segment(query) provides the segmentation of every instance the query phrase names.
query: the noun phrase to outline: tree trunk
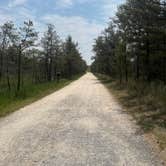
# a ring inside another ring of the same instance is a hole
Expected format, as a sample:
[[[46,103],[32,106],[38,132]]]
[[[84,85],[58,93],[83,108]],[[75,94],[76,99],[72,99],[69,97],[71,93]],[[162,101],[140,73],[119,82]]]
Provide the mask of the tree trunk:
[[[6,64],[6,68],[7,78],[8,89],[10,92],[11,88],[10,82],[9,71],[9,61],[8,52],[6,55],[6,62],[7,60]]]
[[[35,57],[33,52],[33,60],[32,73],[32,83],[36,83],[36,72],[35,61]]]
[[[55,63],[54,68],[54,80],[56,80],[57,72],[57,67]]]
[[[48,81],[51,81],[52,79],[52,58],[50,58],[50,61],[48,67]]]
[[[46,53],[45,58],[45,72],[44,70],[45,75],[44,78],[45,76],[45,81],[48,81],[48,57]]]
[[[166,58],[164,56],[163,58],[163,79],[165,85],[166,83]]]
[[[17,71],[18,70],[17,75],[18,79],[17,77],[17,91],[19,91],[21,86],[21,54],[22,56],[21,46],[19,47],[18,60],[18,67]]]
[[[121,85],[122,83],[123,75],[122,70],[123,72],[123,56],[120,56],[119,61],[119,79]]]
[[[139,62],[140,56],[139,58],[139,53],[137,53],[137,57],[136,66],[136,80],[139,80],[140,74],[140,69]]]
[[[146,62],[145,66],[146,64],[146,70],[147,80],[149,83],[151,79],[150,76],[150,46],[149,37],[149,33],[147,33],[146,47]]]
[[[1,53],[0,58],[0,82],[2,78],[3,68],[3,52],[1,50],[0,55]]]
[[[120,72],[119,70],[120,74],[119,76],[120,76],[119,80],[121,85],[122,83],[122,71],[120,66]]]
[[[128,72],[127,59],[127,55],[125,53],[125,77],[127,83],[128,81]]]

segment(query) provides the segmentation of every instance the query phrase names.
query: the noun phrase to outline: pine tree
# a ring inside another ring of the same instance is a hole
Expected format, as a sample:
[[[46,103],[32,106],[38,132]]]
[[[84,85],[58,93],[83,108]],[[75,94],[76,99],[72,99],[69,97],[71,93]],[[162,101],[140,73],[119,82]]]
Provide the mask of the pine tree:
[[[43,50],[44,48],[45,64],[45,72],[46,80],[50,81],[54,79],[55,77],[56,68],[55,64],[56,58],[59,54],[60,45],[60,41],[59,37],[56,32],[55,29],[54,25],[50,24],[49,23],[47,31],[44,33],[44,37],[43,37],[41,42],[42,44]],[[54,69],[54,73],[53,71]]]

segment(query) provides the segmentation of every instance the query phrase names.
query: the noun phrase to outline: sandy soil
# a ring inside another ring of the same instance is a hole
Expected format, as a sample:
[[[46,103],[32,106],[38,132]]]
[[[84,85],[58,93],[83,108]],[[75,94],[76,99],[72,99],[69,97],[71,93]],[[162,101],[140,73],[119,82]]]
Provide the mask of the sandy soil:
[[[96,77],[89,73],[88,73],[80,79],[74,82],[68,86],[36,102],[21,109],[5,118],[0,119],[0,166],[157,166],[161,165],[161,161],[159,161],[157,155],[151,148],[144,139],[143,136],[138,134],[138,128],[130,116],[124,113],[121,107],[102,84],[98,81]]]

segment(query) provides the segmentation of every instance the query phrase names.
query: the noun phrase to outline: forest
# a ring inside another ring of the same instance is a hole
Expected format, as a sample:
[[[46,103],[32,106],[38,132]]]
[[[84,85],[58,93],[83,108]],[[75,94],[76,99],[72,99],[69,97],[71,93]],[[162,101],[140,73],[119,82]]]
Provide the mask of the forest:
[[[25,21],[21,27],[17,27],[13,22],[9,21],[0,26],[0,110],[5,108],[7,106],[14,100],[18,98],[26,98],[31,91],[36,88],[40,89],[39,85],[44,86],[52,83],[54,84],[61,79],[71,80],[75,76],[83,74],[86,70],[87,66],[85,61],[83,60],[79,51],[78,44],[74,42],[71,36],[68,36],[64,42],[58,35],[53,24],[47,24],[47,29],[44,33],[40,40],[38,33],[35,29],[33,22],[29,20],[30,21]],[[35,91],[33,95],[36,95],[37,91]]]
[[[143,124],[143,128],[152,128],[157,125],[166,127],[166,122],[165,118],[166,112],[166,1],[162,0],[127,0],[124,4],[120,5],[114,18],[110,18],[108,26],[105,29],[95,41],[93,48],[95,55],[92,59],[94,60],[91,69],[93,73],[99,73],[111,77],[112,80],[116,81],[117,86],[116,89],[120,89],[123,93],[120,98],[121,102],[123,99],[123,104],[129,108],[131,105],[131,112],[139,119],[139,123]],[[123,97],[126,91],[123,90],[127,90],[127,97]]]
[[[96,54],[94,58],[95,60],[92,66],[93,71],[110,75],[118,77],[122,82],[123,78],[126,82],[130,76],[137,80],[142,80],[150,82],[155,80],[159,80],[166,84],[166,2],[158,0],[128,0],[127,2],[119,7],[116,17],[111,19],[109,25],[102,34],[97,38],[93,49]]]

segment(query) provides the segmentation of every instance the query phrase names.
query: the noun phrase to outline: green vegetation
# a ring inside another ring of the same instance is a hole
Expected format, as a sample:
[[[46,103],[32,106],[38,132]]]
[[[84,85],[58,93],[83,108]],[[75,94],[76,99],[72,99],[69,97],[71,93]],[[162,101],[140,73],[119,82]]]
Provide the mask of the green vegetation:
[[[128,113],[129,113],[133,116],[136,121],[138,125],[140,125],[144,132],[147,133],[152,132],[157,138],[161,148],[163,149],[166,148],[166,116],[165,112],[166,108],[166,87],[164,84],[160,83],[153,83],[149,84],[144,82],[137,82],[134,80],[130,80],[126,86],[126,83],[121,83],[121,84],[116,80],[108,76],[100,74],[96,74],[96,75],[101,81],[111,92],[122,105]]]
[[[123,80],[127,82],[131,78],[136,80],[143,81],[150,83],[156,81],[160,81],[166,84],[166,2],[161,0],[127,0],[124,4],[119,7],[116,17],[111,20],[108,26],[96,40],[93,49],[96,55],[93,57],[94,61],[92,65],[92,71],[98,73],[107,74],[118,79],[121,83]]]
[[[48,23],[47,29],[39,41],[38,34],[34,28],[33,22],[29,20],[24,22],[24,24],[20,27],[15,26],[14,22],[7,22],[0,26],[0,116],[4,116],[9,113],[25,105],[66,85],[71,82],[72,79],[79,75],[81,75],[86,72],[87,67],[86,62],[82,58],[78,48],[78,44],[74,42],[71,36],[68,36],[66,40],[64,41],[61,40],[56,31],[54,25]]]
[[[100,73],[108,76],[108,79],[102,81],[107,84],[119,99],[122,104],[127,107],[127,111],[133,115],[144,131],[158,131],[161,127],[165,132],[160,132],[166,135],[166,69],[166,0],[127,0],[124,4],[120,5],[115,17],[111,19],[107,27],[96,40],[94,44],[93,49],[95,56],[93,57],[94,61],[91,66],[91,71],[94,73]],[[159,134],[161,138],[165,138],[163,145],[166,140],[166,136],[163,137]],[[110,82],[110,76],[114,80]]]
[[[75,76],[71,79],[62,79],[58,81],[60,82],[55,81],[42,83],[38,84],[34,84],[30,82],[26,81],[26,84],[25,84],[23,89],[16,93],[15,91],[8,91],[8,89],[4,90],[0,92],[0,117],[3,116],[4,116],[20,108],[37,100],[64,87],[80,77],[80,75],[78,76],[79,75]]]
[[[25,21],[22,27],[16,28],[13,22],[7,22],[0,26],[0,88],[5,88],[6,86],[10,92],[14,88],[19,92],[24,86],[24,80],[28,77],[34,84],[39,83],[46,82],[50,82],[56,80],[60,78],[70,78],[75,75],[80,74],[85,72],[87,67],[85,62],[82,58],[78,48],[78,44],[73,41],[71,36],[68,36],[64,43],[57,34],[54,25],[48,23],[48,27],[40,41],[38,39],[38,33],[35,31],[34,26],[32,21]],[[14,79],[14,84],[12,83]]]

